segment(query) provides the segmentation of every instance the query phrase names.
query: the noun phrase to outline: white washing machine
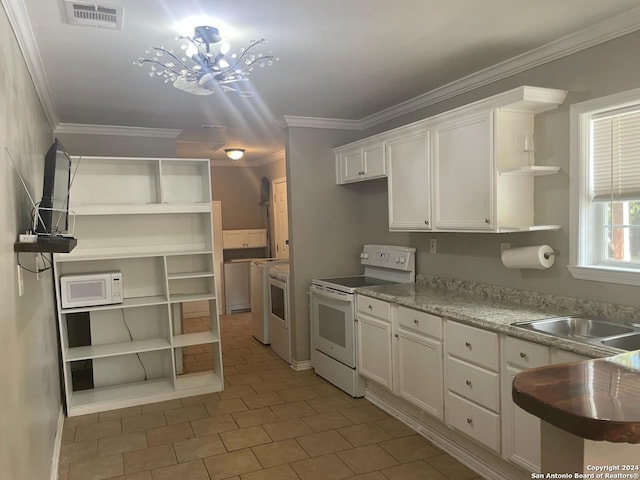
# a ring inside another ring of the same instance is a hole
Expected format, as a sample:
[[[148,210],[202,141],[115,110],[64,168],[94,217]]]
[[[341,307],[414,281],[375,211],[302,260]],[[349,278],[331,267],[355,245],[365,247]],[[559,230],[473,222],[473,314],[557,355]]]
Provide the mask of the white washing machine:
[[[270,344],[269,295],[269,269],[273,266],[279,264],[286,264],[288,260],[269,258],[255,259],[251,262],[250,277],[250,296],[252,327],[252,335],[259,341],[264,344]]]
[[[271,347],[275,353],[288,363],[291,364],[291,336],[290,319],[289,296],[289,263],[272,266],[269,270],[269,311],[270,325]]]

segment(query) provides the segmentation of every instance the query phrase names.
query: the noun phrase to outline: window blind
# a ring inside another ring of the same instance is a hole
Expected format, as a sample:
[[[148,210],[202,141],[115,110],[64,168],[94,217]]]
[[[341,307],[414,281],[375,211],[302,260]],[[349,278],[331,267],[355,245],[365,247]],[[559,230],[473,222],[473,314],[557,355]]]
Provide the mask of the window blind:
[[[633,108],[593,116],[591,122],[591,139],[590,152],[592,199],[596,201],[625,200],[640,200],[640,105]]]

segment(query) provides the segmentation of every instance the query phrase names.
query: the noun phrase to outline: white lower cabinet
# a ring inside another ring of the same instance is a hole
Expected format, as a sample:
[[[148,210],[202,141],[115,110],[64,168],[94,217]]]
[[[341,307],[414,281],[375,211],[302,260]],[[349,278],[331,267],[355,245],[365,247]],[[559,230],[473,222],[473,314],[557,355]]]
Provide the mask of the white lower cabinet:
[[[442,420],[444,416],[443,381],[442,322],[442,318],[404,307],[393,307],[392,312],[393,325],[395,329],[394,360],[394,393],[438,418]]]
[[[500,453],[500,437],[499,366],[499,343],[498,334],[447,320],[445,338],[446,365],[445,373],[447,392],[445,399],[445,421],[447,425],[479,442],[493,451]]]
[[[546,346],[511,337],[506,337],[504,343],[503,376],[503,408],[502,412],[503,448],[503,457],[508,460],[532,472],[540,472],[540,419],[528,413],[513,403],[511,394],[513,380],[516,374],[528,368],[538,367],[550,364],[550,349]]]

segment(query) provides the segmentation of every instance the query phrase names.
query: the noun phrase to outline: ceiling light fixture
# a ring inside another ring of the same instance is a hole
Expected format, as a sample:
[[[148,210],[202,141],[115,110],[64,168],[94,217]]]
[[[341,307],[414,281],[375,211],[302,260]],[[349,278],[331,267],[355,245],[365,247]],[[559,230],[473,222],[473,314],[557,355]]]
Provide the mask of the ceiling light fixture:
[[[225,151],[225,152],[228,157],[232,160],[238,160],[242,158],[244,154],[245,150],[246,149],[232,148],[228,148],[223,150]]]
[[[140,57],[134,64],[142,67],[146,64],[150,64],[149,77],[161,77],[165,83],[172,83],[174,87],[195,95],[210,95],[218,88],[227,92],[237,92],[242,96],[253,96],[249,93],[233,88],[229,84],[236,82],[247,81],[247,77],[253,70],[255,66],[263,67],[270,66],[279,59],[271,54],[255,53],[256,47],[266,43],[266,39],[252,40],[246,48],[242,48],[238,54],[234,53],[227,57],[230,47],[228,42],[222,43],[217,52],[211,46],[221,42],[222,38],[217,28],[209,26],[199,26],[194,29],[193,36],[180,36],[175,39],[186,41],[181,46],[182,54],[178,54],[172,50],[162,47],[152,47],[144,53],[153,55],[152,59]]]

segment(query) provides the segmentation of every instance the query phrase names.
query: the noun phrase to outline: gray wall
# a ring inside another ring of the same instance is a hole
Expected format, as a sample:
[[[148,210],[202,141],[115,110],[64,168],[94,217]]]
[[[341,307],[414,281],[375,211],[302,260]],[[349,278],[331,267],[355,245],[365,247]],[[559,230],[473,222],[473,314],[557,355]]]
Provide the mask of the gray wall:
[[[362,199],[357,188],[342,187],[335,185],[335,166],[331,148],[355,140],[355,132],[320,129],[289,128],[287,142],[287,169],[289,208],[290,253],[292,296],[292,309],[293,359],[300,361],[310,359],[309,338],[309,305],[307,292],[312,278],[353,273],[360,268],[356,258],[365,238],[358,226],[361,222],[362,210]]]
[[[287,157],[289,178],[291,232],[293,236],[293,266],[296,278],[294,283],[296,338],[295,359],[307,359],[309,314],[306,292],[311,278],[357,272],[360,268],[356,261],[359,249],[363,243],[387,243],[417,247],[417,272],[509,287],[636,306],[640,306],[638,288],[612,284],[574,280],[566,268],[569,253],[569,104],[637,87],[640,83],[640,63],[637,58],[640,31],[521,73],[357,133],[289,128]],[[544,165],[560,165],[561,174],[536,178],[536,224],[562,224],[561,231],[509,234],[418,233],[392,233],[388,231],[387,188],[385,181],[378,180],[347,186],[335,186],[335,163],[330,148],[422,119],[522,85],[529,85],[569,90],[569,96],[559,109],[535,117],[536,163]],[[499,257],[500,242],[510,242],[512,247],[548,243],[561,253],[550,270],[508,270],[502,266]],[[438,254],[428,254],[429,238],[438,239]]]
[[[24,273],[24,295],[19,297],[17,283],[17,259],[12,246],[19,232],[28,227],[31,206],[5,151],[5,146],[17,163],[18,169],[27,182],[30,194],[39,200],[42,193],[44,154],[53,140],[52,133],[47,124],[22,56],[4,10],[0,7],[0,145],[2,160],[0,164],[0,331],[0,377],[2,384],[0,391],[0,430],[2,437],[0,452],[1,477],[9,479],[49,479],[57,422],[61,412],[56,324],[53,295],[52,272],[43,273],[38,281],[33,273]],[[33,269],[35,254],[20,254],[20,260]]]
[[[114,135],[62,134],[55,135],[71,155],[102,156],[145,157],[176,158],[176,144],[175,139],[169,138],[141,137]]]
[[[215,166],[211,168],[212,186],[212,199],[222,201],[222,226],[224,230],[266,228],[266,216],[264,212],[264,208],[259,206],[260,194],[260,176],[257,168],[234,167],[225,167]]]

